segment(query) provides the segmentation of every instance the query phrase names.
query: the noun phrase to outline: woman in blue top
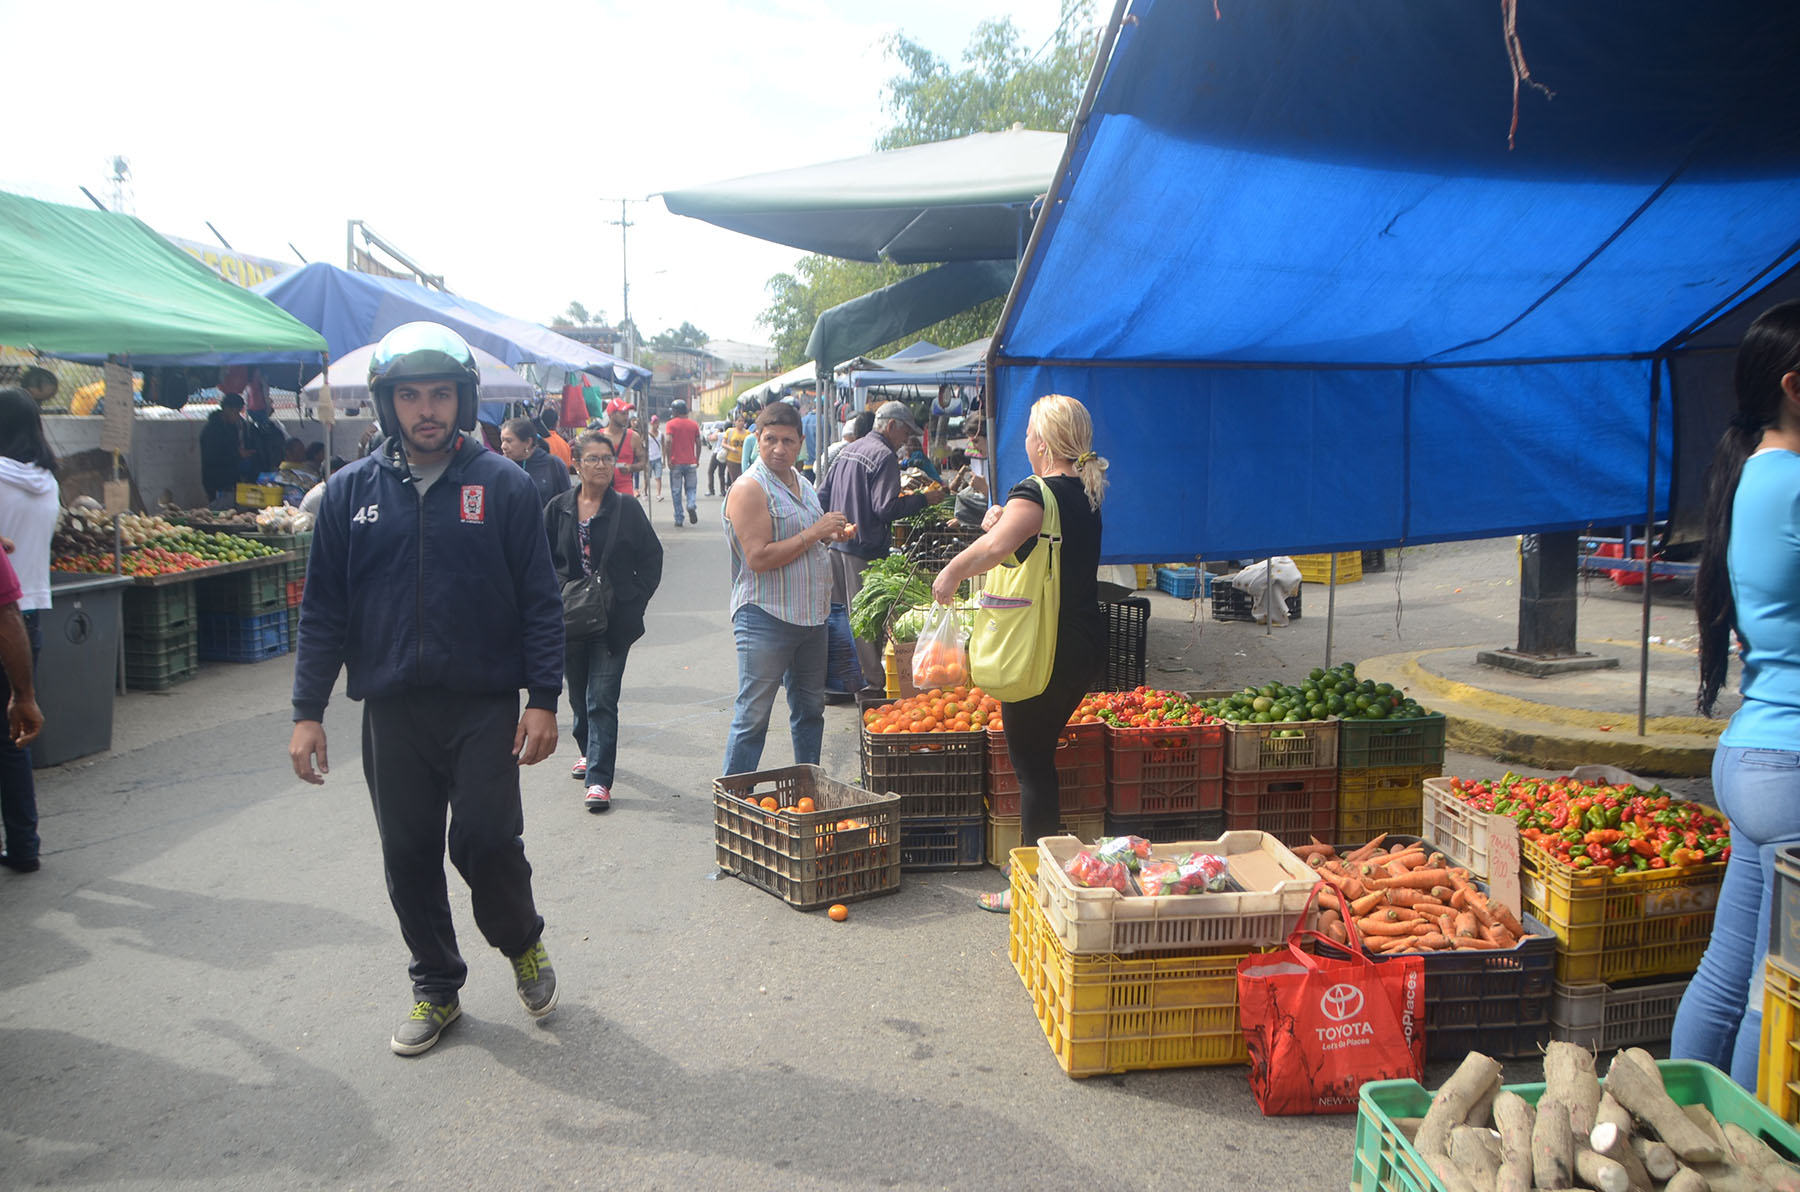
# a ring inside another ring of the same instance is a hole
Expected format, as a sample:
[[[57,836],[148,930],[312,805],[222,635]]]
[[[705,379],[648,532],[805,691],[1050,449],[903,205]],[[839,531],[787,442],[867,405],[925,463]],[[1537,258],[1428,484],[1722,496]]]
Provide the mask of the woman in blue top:
[[[1783,845],[1800,842],[1800,302],[1786,302],[1765,312],[1750,326],[1737,354],[1735,372],[1737,411],[1715,450],[1706,511],[1707,535],[1696,586],[1696,605],[1701,635],[1700,711],[1709,715],[1726,676],[1731,633],[1739,638],[1742,702],[1721,739],[1712,770],[1715,801],[1731,824],[1732,848],[1718,902],[1713,937],[1673,1022],[1671,1056],[1704,1060],[1728,1070],[1749,1091],[1757,1087],[1765,958],[1768,951],[1774,855]]]

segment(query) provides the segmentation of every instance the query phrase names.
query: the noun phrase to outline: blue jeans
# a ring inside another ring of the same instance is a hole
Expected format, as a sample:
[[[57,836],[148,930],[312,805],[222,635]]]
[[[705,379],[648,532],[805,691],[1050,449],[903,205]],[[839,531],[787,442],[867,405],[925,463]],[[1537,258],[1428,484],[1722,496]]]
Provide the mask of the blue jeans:
[[[583,750],[587,766],[586,783],[611,788],[615,775],[618,734],[618,711],[623,673],[630,648],[614,653],[603,636],[568,642],[565,648],[565,671],[574,717],[572,738]]]
[[[684,510],[691,514],[696,512],[697,498],[697,465],[671,465],[669,471],[669,481],[676,525],[682,524],[682,516]]]
[[[724,775],[743,773],[758,769],[777,689],[787,686],[792,747],[795,764],[819,764],[821,750],[828,641],[827,626],[797,626],[775,617],[757,605],[745,604],[732,618],[739,665],[739,688],[724,761]]]
[[[40,848],[33,768],[29,747],[21,748],[14,745],[4,728],[0,726],[0,825],[4,830],[4,849],[10,858],[29,860],[38,857]],[[22,613],[31,650],[34,673],[42,641],[38,610],[30,610]],[[10,703],[11,686],[0,671],[0,712]]]
[[[1731,824],[1732,852],[1721,887],[1712,938],[1675,1017],[1671,1038],[1671,1058],[1700,1059],[1727,1070],[1735,1081],[1753,1093],[1757,1086],[1764,989],[1763,970],[1768,949],[1775,854],[1782,846],[1800,842],[1800,752],[1722,747],[1714,754],[1713,775],[1715,802]]]

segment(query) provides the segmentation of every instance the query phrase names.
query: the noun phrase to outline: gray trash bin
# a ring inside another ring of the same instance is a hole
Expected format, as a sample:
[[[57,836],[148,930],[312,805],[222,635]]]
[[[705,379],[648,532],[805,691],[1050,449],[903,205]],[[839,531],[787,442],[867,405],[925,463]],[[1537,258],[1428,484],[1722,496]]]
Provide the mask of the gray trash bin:
[[[46,726],[30,747],[34,768],[55,765],[110,749],[120,634],[122,591],[132,580],[122,577],[76,577],[52,574],[52,608],[38,613],[43,641],[37,669],[36,694]]]

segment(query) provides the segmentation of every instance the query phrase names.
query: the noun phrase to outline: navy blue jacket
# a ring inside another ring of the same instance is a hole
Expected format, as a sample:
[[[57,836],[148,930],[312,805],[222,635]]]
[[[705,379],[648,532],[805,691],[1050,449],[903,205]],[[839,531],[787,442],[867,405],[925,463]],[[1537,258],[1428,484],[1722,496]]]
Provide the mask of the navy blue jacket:
[[[463,439],[441,477],[421,499],[395,441],[331,475],[320,506],[305,584],[293,694],[294,720],[320,720],[341,666],[348,670],[347,693],[353,699],[388,697],[421,688],[498,695],[528,688],[528,707],[555,711],[562,684],[564,633],[560,591],[551,562],[535,484],[516,463]]]

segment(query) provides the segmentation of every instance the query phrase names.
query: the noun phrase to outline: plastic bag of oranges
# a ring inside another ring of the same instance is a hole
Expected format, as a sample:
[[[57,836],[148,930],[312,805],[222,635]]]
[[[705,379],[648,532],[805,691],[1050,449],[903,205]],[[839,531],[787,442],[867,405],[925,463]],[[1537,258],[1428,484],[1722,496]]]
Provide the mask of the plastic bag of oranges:
[[[938,605],[926,612],[924,627],[916,643],[913,656],[912,683],[917,690],[924,690],[965,685],[969,682],[968,657],[961,621],[952,607]]]

